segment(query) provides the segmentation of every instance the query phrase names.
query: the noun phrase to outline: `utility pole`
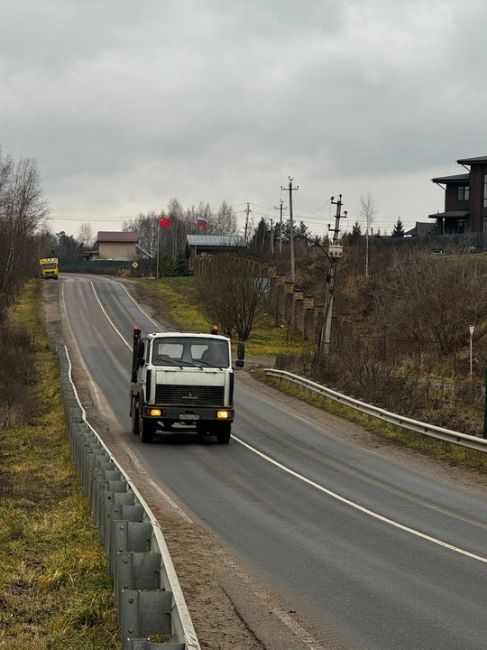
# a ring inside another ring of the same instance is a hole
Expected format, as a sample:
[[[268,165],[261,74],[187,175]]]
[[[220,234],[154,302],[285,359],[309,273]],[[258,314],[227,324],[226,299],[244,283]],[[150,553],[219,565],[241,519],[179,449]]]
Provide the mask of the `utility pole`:
[[[282,254],[282,228],[283,210],[285,210],[288,208],[283,206],[284,201],[281,198],[279,207],[275,206],[274,207],[275,210],[279,209],[279,215],[280,213],[279,222],[279,254]]]
[[[274,254],[274,235],[273,220],[271,217],[270,222],[270,248],[271,256],[275,255]]]
[[[289,181],[288,188],[281,186],[281,190],[288,189],[289,195],[289,206],[290,228],[290,276],[291,282],[295,283],[295,267],[294,244],[294,230],[293,213],[292,192],[298,190],[300,186],[292,187],[293,177],[288,177]]]
[[[261,223],[263,223],[262,234],[262,242],[261,246],[262,254],[266,253],[265,252],[265,248],[266,230],[266,224],[265,220]]]
[[[251,203],[247,202],[247,206],[244,212],[245,212],[246,216],[245,227],[245,232],[244,237],[245,245],[247,245],[248,227],[249,215],[251,211],[250,204]]]
[[[340,218],[346,218],[347,212],[341,215],[342,200],[342,195],[340,194],[337,201],[334,201],[334,197],[331,197],[331,203],[337,206],[336,211],[334,228],[328,227],[329,232],[333,232],[332,242],[329,244],[328,255],[330,262],[330,270],[327,279],[327,292],[325,301],[324,320],[320,337],[320,351],[327,355],[330,351],[331,329],[332,323],[334,292],[336,275],[337,261],[343,256],[343,247],[340,243]]]

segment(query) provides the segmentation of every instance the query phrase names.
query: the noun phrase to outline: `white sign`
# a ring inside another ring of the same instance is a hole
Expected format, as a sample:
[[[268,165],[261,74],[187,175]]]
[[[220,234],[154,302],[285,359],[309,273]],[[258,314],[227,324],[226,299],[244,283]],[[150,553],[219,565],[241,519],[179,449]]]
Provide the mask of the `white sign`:
[[[331,258],[339,258],[343,256],[343,246],[338,244],[330,244],[328,250],[328,256]]]
[[[473,336],[475,328],[475,325],[470,325],[469,328],[470,332],[470,336]]]

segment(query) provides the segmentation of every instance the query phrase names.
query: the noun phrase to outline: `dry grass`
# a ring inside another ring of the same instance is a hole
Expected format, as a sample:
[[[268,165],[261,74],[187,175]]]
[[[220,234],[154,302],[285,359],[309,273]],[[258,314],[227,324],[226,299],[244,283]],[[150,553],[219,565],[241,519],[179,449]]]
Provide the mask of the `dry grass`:
[[[34,363],[36,380],[32,386],[19,386],[19,390],[30,390],[29,412],[24,414],[22,426],[0,430],[0,460],[2,468],[0,485],[0,648],[42,650],[108,650],[119,648],[117,616],[112,597],[112,588],[105,556],[98,542],[95,528],[69,456],[60,391],[57,356],[49,347],[47,337],[39,319],[39,283],[32,282],[11,315],[10,323],[29,332],[32,346],[20,363]]]

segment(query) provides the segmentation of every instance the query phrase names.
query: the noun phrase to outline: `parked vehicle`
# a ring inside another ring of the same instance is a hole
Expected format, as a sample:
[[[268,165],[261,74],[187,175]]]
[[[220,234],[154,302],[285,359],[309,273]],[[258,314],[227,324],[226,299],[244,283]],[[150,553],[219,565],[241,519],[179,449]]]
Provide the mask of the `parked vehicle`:
[[[178,425],[192,425],[200,433],[215,435],[220,445],[229,443],[234,415],[233,400],[234,376],[231,360],[231,347],[229,338],[215,334],[205,334],[170,332],[155,332],[142,338],[140,328],[134,328],[132,367],[130,389],[130,413],[132,420],[132,431],[144,442],[151,442],[158,427],[174,432],[185,432],[186,428]]]

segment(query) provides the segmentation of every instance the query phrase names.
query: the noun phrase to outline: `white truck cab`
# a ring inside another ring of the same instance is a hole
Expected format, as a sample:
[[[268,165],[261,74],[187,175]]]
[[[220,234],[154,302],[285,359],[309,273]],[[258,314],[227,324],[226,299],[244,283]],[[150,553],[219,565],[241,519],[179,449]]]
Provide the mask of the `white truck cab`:
[[[140,328],[134,328],[134,335],[130,400],[130,413],[132,420],[132,431],[144,442],[151,442],[158,426],[177,432],[176,423],[195,426],[199,432],[216,435],[218,442],[224,444],[229,443],[234,415],[233,402],[234,376],[231,359],[231,347],[229,338],[215,334],[203,334],[179,332],[154,332],[142,338]]]

